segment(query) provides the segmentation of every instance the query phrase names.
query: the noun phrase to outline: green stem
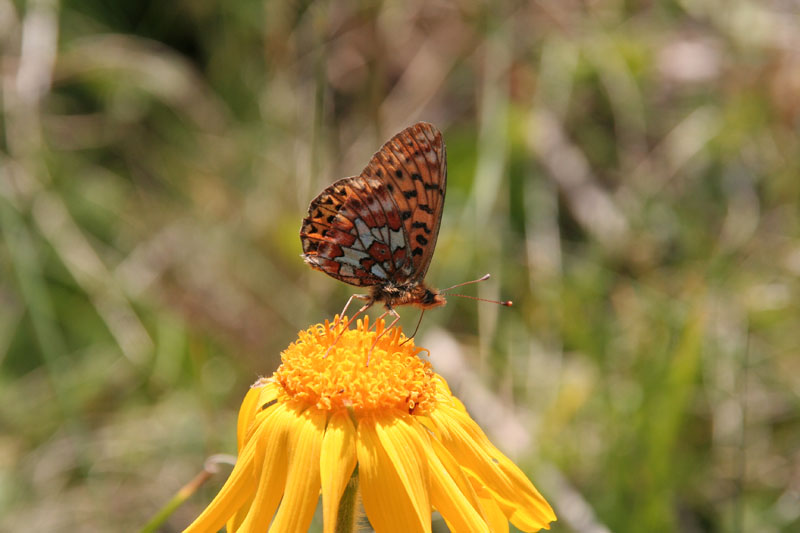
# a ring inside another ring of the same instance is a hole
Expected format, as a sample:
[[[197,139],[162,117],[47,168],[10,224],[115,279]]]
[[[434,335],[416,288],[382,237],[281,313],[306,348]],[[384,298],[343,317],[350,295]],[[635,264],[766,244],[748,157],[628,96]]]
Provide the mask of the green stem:
[[[356,533],[356,520],[358,497],[358,468],[357,465],[341,497],[337,515],[337,519],[335,533]]]
[[[139,533],[153,533],[161,527],[177,508],[181,506],[212,474],[204,470],[193,480],[176,493],[151,519],[147,524],[140,529]]]
[[[216,454],[207,459],[203,470],[195,476],[195,478],[181,488],[139,531],[139,533],[154,533],[161,528],[161,527],[174,512],[179,507],[190,497],[210,478],[219,471],[219,464],[235,464],[235,457],[223,454]]]

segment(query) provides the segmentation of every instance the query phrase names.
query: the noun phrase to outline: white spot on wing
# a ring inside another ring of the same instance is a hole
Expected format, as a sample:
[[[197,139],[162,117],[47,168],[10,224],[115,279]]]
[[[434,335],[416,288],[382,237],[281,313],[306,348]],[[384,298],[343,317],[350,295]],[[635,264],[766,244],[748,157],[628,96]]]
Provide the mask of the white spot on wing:
[[[386,271],[380,265],[376,263],[376,264],[372,266],[370,272],[377,277],[388,279],[388,275]]]
[[[397,250],[401,248],[405,247],[406,243],[403,231],[401,229],[396,231],[390,229],[390,248],[393,254]]]
[[[437,161],[437,157],[436,153],[432,150],[429,150],[425,152],[425,157],[428,162],[432,165],[434,165]]]
[[[380,204],[384,211],[388,213],[397,209],[394,204],[390,196],[386,195],[385,197],[380,198]]]
[[[303,257],[304,261],[310,265],[320,267],[320,263],[317,257],[317,256],[305,254],[301,254],[301,257]]]
[[[341,264],[339,270],[339,274],[345,276],[353,276],[355,275],[354,270],[352,266],[348,264]]]
[[[358,237],[363,245],[363,249],[361,245],[357,247],[366,251],[370,246],[371,246],[375,239],[370,229],[364,221],[360,218],[356,218],[354,222],[355,227],[358,234]]]
[[[335,261],[343,265],[351,265],[356,268],[362,268],[361,265],[360,260],[370,256],[365,252],[348,247],[342,247],[343,254],[345,255],[335,258]]]

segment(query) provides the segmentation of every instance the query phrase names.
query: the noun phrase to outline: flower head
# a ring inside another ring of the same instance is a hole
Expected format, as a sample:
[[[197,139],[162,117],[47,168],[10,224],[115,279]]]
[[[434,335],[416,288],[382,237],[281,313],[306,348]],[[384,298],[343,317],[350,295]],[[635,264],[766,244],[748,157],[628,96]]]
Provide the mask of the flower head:
[[[431,532],[431,509],[439,511],[453,532],[508,531],[508,520],[524,532],[547,528],[556,518],[551,508],[519,468],[494,447],[457,398],[452,395],[444,379],[434,373],[430,364],[416,357],[421,351],[396,328],[384,332],[382,320],[372,331],[367,318],[354,329],[345,331],[346,318],[333,325],[321,323],[299,333],[299,338],[282,353],[282,364],[272,377],[257,380],[244,399],[238,419],[238,461],[218,495],[186,531],[217,531],[225,522],[229,532],[263,531],[271,521],[269,532],[307,531],[321,491],[325,533],[334,531],[342,495],[356,471],[366,515],[376,532]]]

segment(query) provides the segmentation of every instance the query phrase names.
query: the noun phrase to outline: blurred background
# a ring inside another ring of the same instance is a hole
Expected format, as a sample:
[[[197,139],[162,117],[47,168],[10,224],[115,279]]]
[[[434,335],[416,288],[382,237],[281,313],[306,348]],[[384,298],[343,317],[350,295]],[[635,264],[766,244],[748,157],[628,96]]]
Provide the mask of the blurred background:
[[[130,531],[139,528],[216,452],[234,453],[236,410],[250,382],[275,370],[281,352],[302,328],[333,316],[355,290],[303,265],[298,232],[309,201],[339,177],[357,174],[386,138],[418,119],[433,122],[444,132],[449,158],[449,184],[438,246],[427,280],[441,288],[491,272],[492,279],[464,292],[515,301],[513,309],[452,298],[446,307],[426,314],[417,339],[494,442],[524,469],[560,515],[553,531],[797,531],[800,527],[800,329],[798,319],[800,256],[800,7],[796,2],[744,0],[467,2],[210,2],[0,0],[2,107],[0,149],[0,531]],[[225,468],[171,517],[161,531],[180,531],[209,502],[229,473]],[[410,331],[419,315],[407,307],[401,323]]]

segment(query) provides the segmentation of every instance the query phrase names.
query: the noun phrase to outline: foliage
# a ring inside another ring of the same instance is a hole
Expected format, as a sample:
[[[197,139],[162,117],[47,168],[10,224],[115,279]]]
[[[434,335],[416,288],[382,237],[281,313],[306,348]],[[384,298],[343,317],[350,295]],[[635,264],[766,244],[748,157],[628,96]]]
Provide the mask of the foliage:
[[[312,271],[299,258],[298,228],[308,202],[332,180],[357,173],[385,138],[419,118],[438,124],[449,152],[449,182],[442,231],[428,281],[439,288],[492,272],[492,280],[476,287],[478,296],[515,300],[511,310],[452,298],[446,308],[426,314],[418,339],[495,442],[526,466],[559,515],[556,531],[788,531],[800,528],[797,301],[800,269],[800,75],[796,15],[788,3],[744,1],[457,3],[411,2],[0,2],[3,71],[0,155],[0,358],[0,529],[128,531],[140,526],[194,474],[209,453],[234,451],[235,408],[255,377],[270,373],[295,331],[337,313],[353,289]],[[168,530],[180,530],[203,508],[223,481],[223,474],[173,515]],[[416,324],[416,311],[400,309],[407,330]]]

